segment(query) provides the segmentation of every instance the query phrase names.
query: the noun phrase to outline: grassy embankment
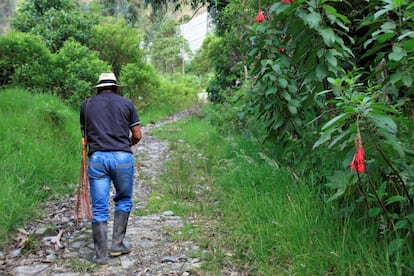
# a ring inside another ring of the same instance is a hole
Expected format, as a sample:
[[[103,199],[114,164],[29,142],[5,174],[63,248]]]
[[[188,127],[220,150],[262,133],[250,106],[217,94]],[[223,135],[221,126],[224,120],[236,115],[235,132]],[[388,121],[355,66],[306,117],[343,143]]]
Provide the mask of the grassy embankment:
[[[301,180],[269,158],[263,152],[263,148],[238,136],[223,137],[209,124],[208,119],[195,118],[165,126],[157,131],[157,135],[170,140],[175,152],[174,158],[168,164],[168,169],[161,181],[153,184],[153,194],[149,201],[149,212],[172,210],[178,215],[186,214],[201,219],[198,226],[188,224],[179,233],[172,231],[172,239],[191,238],[208,250],[208,255],[199,254],[207,260],[206,268],[218,276],[222,267],[239,269],[250,272],[254,275],[400,275],[409,270],[409,264],[397,258],[392,260],[389,256],[386,242],[379,238],[376,227],[367,226],[353,218],[339,220],[334,216],[333,206],[323,202],[315,185],[305,178]]]
[[[39,204],[52,196],[57,197],[75,191],[79,173],[80,159],[80,136],[78,124],[78,115],[73,111],[69,109],[58,99],[49,95],[32,95],[24,90],[16,89],[0,90],[0,167],[0,217],[0,245],[6,241],[7,236],[29,219],[40,215]]]
[[[22,89],[12,89],[0,90],[0,213],[0,249],[15,230],[23,226],[29,219],[41,216],[40,203],[52,198],[59,198],[76,191],[78,181],[81,155],[79,123],[79,111],[69,108],[58,98],[47,94],[32,94]],[[189,105],[194,104],[194,100],[163,106],[159,102],[157,107],[144,113],[140,113],[140,118],[143,125],[150,122],[159,120]]]
[[[169,209],[178,214],[191,214],[202,219],[199,227],[189,224],[171,237],[179,239],[185,235],[194,239],[211,253],[204,255],[208,264],[205,268],[218,274],[221,267],[239,267],[257,275],[297,274],[304,275],[318,275],[331,273],[337,275],[400,275],[405,264],[399,260],[389,260],[387,246],[377,237],[377,230],[360,224],[352,218],[345,220],[335,220],[330,206],[321,201],[318,191],[311,188],[317,186],[297,178],[261,153],[259,146],[251,143],[240,137],[221,137],[206,119],[197,117],[160,128],[159,135],[169,140],[176,153],[160,183],[154,183],[154,194],[150,199],[149,210],[154,212]],[[75,192],[80,162],[80,135],[78,129],[78,111],[69,109],[56,98],[48,95],[33,95],[22,90],[12,89],[0,92],[0,167],[0,242],[5,242],[7,236],[29,219],[41,215],[39,208],[40,202]],[[151,115],[147,113],[141,116],[143,123],[159,119],[169,114]]]

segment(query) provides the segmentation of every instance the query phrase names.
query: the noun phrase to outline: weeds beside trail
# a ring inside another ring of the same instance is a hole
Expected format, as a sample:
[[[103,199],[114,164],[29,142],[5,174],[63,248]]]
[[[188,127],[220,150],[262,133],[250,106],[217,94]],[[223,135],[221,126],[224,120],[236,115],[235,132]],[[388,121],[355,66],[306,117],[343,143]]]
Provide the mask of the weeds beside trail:
[[[0,274],[21,276],[38,275],[55,275],[67,273],[77,275],[86,273],[91,275],[198,275],[204,259],[205,250],[194,241],[188,239],[189,236],[180,235],[187,232],[192,228],[191,224],[192,218],[180,216],[170,209],[148,210],[147,205],[151,191],[151,186],[157,186],[159,177],[163,170],[163,163],[168,158],[170,150],[168,142],[152,137],[152,129],[190,115],[194,109],[175,114],[160,122],[142,127],[143,138],[133,149],[137,176],[134,182],[134,210],[130,216],[126,238],[133,248],[131,253],[117,258],[109,258],[109,268],[101,269],[91,262],[94,251],[90,222],[86,221],[74,223],[75,190],[57,200],[50,200],[42,204],[42,215],[27,221],[12,238],[12,242],[0,250]],[[108,242],[110,244],[113,221],[113,204],[111,204],[110,217],[108,224]]]
[[[0,246],[6,241],[8,236],[25,223],[29,219],[38,216],[40,212],[39,207],[40,203],[49,198],[57,198],[74,190],[79,175],[80,149],[79,115],[66,106],[57,98],[50,95],[40,94],[34,95],[24,90],[18,89],[10,89],[5,91],[0,91],[0,194]]]
[[[169,140],[174,152],[166,171],[161,178],[161,185],[154,185],[148,208],[154,210],[158,208],[169,208],[181,215],[190,215],[200,221],[197,226],[189,228],[181,234],[198,241],[209,250],[208,260],[204,268],[216,272],[229,271],[257,275],[319,275],[323,274],[346,275],[401,275],[401,271],[410,271],[414,266],[402,260],[398,262],[391,261],[388,254],[386,238],[379,239],[376,228],[357,220],[351,216],[344,220],[335,215],[334,207],[324,202],[316,184],[307,179],[298,179],[294,172],[280,166],[269,151],[242,136],[234,135],[223,136],[210,124],[208,109],[204,109],[196,115],[173,124],[154,130],[157,136]]]
[[[32,218],[37,218],[41,216],[40,204],[47,200],[60,198],[76,190],[81,159],[81,136],[79,128],[79,111],[72,109],[63,103],[61,99],[49,94],[33,94],[26,90],[18,88],[0,90],[0,203],[0,248],[9,241],[9,236],[15,232]],[[189,100],[184,106],[172,105],[165,109],[152,109],[139,113],[143,126],[154,120],[159,121],[178,111],[177,108],[184,108],[191,105]]]
[[[135,204],[145,206],[134,211],[137,223],[145,223],[139,219],[167,211],[185,219],[179,227],[169,226],[159,229],[159,236],[164,235],[162,243],[172,246],[148,259],[142,252],[133,257],[142,264],[152,264],[154,270],[163,268],[157,255],[175,252],[174,244],[184,241],[197,242],[197,250],[188,254],[186,261],[197,259],[203,263],[196,271],[206,271],[207,275],[224,275],[234,273],[256,275],[319,275],[323,274],[346,275],[410,275],[414,266],[405,256],[390,259],[385,233],[379,233],[375,227],[349,216],[345,219],[336,216],[333,210],[335,206],[324,203],[319,186],[308,178],[299,179],[292,168],[285,168],[277,162],[277,157],[271,150],[230,132],[224,135],[211,123],[210,111],[208,107],[198,111],[192,110],[188,119],[170,117],[172,124],[158,123],[151,134],[169,141],[170,154],[164,167],[155,169],[162,175],[154,180],[152,173],[138,176],[149,185],[148,197]],[[0,210],[2,219],[0,226],[2,238],[22,225],[24,220],[41,216],[37,207],[40,201],[52,196],[62,202],[68,200],[61,196],[74,191],[77,185],[67,180],[76,181],[79,171],[80,137],[71,137],[78,134],[78,114],[65,108],[57,99],[43,95],[28,98],[28,93],[16,90],[1,93],[0,110],[2,119],[0,123],[1,153],[2,168],[0,172],[1,190]],[[62,268],[74,271],[90,271],[89,262],[83,263],[77,261],[80,253],[87,260],[92,249],[85,245],[86,252],[77,252],[74,259],[63,260]],[[155,145],[141,161],[155,154],[165,160],[164,153]],[[36,236],[29,236],[27,248],[33,251],[37,246]],[[137,266],[132,262],[131,272],[145,271],[145,267]],[[150,241],[138,240],[138,247],[151,245]],[[90,237],[87,232],[81,240],[86,243]],[[45,127],[51,125],[56,126],[51,129]]]

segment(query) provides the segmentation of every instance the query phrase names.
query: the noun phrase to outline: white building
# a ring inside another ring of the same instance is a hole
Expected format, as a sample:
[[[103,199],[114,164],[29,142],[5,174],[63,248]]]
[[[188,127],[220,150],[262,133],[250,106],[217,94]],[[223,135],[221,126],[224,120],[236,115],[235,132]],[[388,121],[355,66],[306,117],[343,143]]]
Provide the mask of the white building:
[[[180,29],[181,33],[188,42],[191,50],[193,54],[200,48],[204,40],[208,33],[212,31],[212,27],[211,20],[209,16],[207,11],[193,18],[188,22],[184,24],[180,25]]]

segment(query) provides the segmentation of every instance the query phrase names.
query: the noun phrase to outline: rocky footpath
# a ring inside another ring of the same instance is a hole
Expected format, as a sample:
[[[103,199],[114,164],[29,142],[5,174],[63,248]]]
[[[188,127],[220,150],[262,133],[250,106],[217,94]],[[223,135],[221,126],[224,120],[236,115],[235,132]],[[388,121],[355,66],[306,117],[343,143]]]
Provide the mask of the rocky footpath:
[[[181,240],[176,242],[169,238],[171,230],[179,231],[187,219],[175,215],[168,209],[159,214],[137,215],[132,212],[130,218],[126,236],[126,241],[132,244],[133,250],[130,254],[115,258],[109,258],[109,268],[99,268],[91,262],[94,252],[91,227],[89,222],[74,223],[74,209],[76,198],[75,193],[62,199],[47,202],[42,209],[44,214],[41,219],[35,219],[13,237],[13,242],[0,251],[0,275],[14,275],[18,276],[41,275],[67,276],[88,275],[135,275],[139,276],[162,275],[204,275],[200,269],[204,250],[192,241]],[[151,129],[175,121],[196,111],[190,110],[175,115],[161,122],[143,127],[143,140],[133,148],[135,159],[136,173],[134,191],[135,208],[145,210],[147,201],[151,191],[151,183],[156,182],[162,171],[164,161],[169,159],[169,144],[152,136]],[[108,239],[111,240],[113,218],[112,215],[108,225]]]

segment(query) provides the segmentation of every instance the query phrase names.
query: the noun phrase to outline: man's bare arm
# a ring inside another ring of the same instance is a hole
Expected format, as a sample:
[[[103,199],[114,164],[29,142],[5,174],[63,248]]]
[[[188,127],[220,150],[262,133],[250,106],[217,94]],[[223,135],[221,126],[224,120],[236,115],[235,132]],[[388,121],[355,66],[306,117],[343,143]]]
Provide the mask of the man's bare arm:
[[[131,128],[132,135],[131,140],[131,145],[135,145],[136,144],[141,140],[142,136],[141,128],[140,125],[136,125]]]

